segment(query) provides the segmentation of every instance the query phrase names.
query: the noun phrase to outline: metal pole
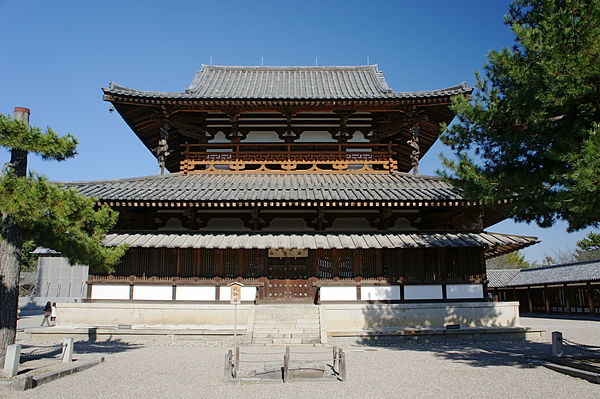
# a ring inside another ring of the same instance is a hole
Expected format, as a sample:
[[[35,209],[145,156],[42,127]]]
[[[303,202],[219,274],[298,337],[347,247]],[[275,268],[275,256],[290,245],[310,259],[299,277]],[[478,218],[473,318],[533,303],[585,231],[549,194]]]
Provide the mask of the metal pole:
[[[234,347],[237,351],[237,303],[235,303],[234,306]]]

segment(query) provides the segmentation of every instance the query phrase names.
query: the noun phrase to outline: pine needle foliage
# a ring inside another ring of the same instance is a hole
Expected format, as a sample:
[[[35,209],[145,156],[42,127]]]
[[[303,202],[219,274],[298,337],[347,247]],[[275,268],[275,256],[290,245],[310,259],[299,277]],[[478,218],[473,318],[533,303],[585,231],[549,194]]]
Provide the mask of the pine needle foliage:
[[[38,245],[58,251],[73,263],[86,264],[95,272],[102,271],[110,273],[125,251],[126,247],[106,248],[100,245],[101,240],[117,221],[118,213],[105,206],[97,206],[95,200],[79,195],[74,189],[66,189],[58,185],[48,182],[46,178],[36,174],[25,177],[17,176],[10,167],[0,179],[0,208],[3,218],[9,217],[13,223],[19,224],[23,230],[24,240],[31,240]],[[77,139],[70,134],[59,136],[50,127],[44,131],[37,127],[31,127],[8,116],[0,114],[0,146],[12,150],[21,150],[38,154],[44,159],[62,161],[72,157],[76,154]]]
[[[0,114],[0,146],[9,150],[13,149],[36,153],[46,160],[52,160],[63,161],[76,155],[77,139],[69,133],[64,136],[60,136],[49,127],[44,131],[38,127],[30,127],[21,121],[17,121],[8,116]]]
[[[80,195],[73,189],[66,189],[58,185],[49,183],[44,177],[33,175],[26,178],[19,178],[9,174],[0,181],[0,211],[11,216],[24,230],[24,239],[33,241],[38,245],[53,249],[69,259],[73,264],[78,263],[88,265],[94,272],[101,271],[111,272],[113,265],[117,263],[126,250],[123,248],[108,248],[101,246],[100,242],[117,221],[118,213],[106,206],[96,207],[94,200]]]
[[[578,0],[514,0],[505,21],[515,35],[514,47],[490,52],[482,75],[477,74],[476,89],[471,100],[465,97],[454,98],[452,107],[459,121],[445,130],[440,139],[455,152],[456,159],[441,157],[446,170],[439,172],[460,188],[467,197],[491,204],[500,200],[518,198],[509,208],[509,215],[518,221],[535,222],[544,228],[553,225],[557,219],[567,220],[570,231],[599,226],[600,220],[600,68],[600,1]]]

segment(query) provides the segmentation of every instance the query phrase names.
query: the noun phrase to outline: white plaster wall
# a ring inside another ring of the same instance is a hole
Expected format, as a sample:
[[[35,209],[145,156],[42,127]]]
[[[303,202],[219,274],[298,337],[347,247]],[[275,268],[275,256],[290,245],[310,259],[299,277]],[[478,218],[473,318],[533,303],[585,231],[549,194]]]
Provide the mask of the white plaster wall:
[[[404,285],[404,300],[426,300],[441,299],[443,298],[441,285]]]
[[[227,303],[201,304],[179,303],[161,303],[125,302],[111,303],[93,302],[91,303],[59,303],[57,307],[58,312],[57,319],[58,326],[114,326],[122,324],[130,325],[134,328],[153,327],[178,328],[232,329],[235,317],[234,306]],[[238,329],[245,329],[249,316],[255,305],[242,304],[238,306]]]
[[[248,135],[246,139],[242,143],[262,142],[279,143],[283,143],[284,141],[280,139],[275,131],[251,131]]]
[[[245,227],[243,223],[240,219],[236,218],[213,218],[209,220],[205,229],[207,231],[215,230],[216,231],[240,231],[242,230],[246,231],[251,229],[246,227]]]
[[[173,290],[172,285],[166,286],[154,286],[134,285],[133,292],[133,300],[172,300],[172,294]]]
[[[183,226],[180,219],[175,217],[171,217],[173,218],[169,218],[165,224],[165,226],[158,228],[158,230],[165,231],[184,231],[189,230]]]
[[[401,300],[400,291],[400,286],[372,286],[368,287],[363,285],[361,288],[361,300]]]
[[[257,288],[252,286],[253,287],[241,287],[241,301],[255,301],[256,297]],[[225,286],[221,286],[223,287],[219,287],[220,291],[220,301],[231,301],[231,287]]]
[[[446,291],[447,299],[483,299],[483,285],[479,284],[448,284],[446,287]]]
[[[520,326],[519,317],[519,302],[463,302],[459,303],[423,303],[401,304],[367,304],[363,303],[349,304],[320,304],[321,313],[323,313],[327,331],[359,331],[371,329],[432,328],[445,329],[446,324],[459,324],[461,328],[478,327],[513,327]]]
[[[409,220],[406,218],[398,218],[395,223],[396,224],[389,229],[392,230],[396,230],[403,231],[416,230],[418,229],[412,226],[411,227]]]
[[[354,285],[349,287],[321,287],[320,290],[319,297],[321,302],[326,301],[353,301],[357,300],[356,288]]]
[[[307,225],[305,220],[301,218],[288,218],[290,219],[282,218],[274,218],[268,227],[262,230],[269,231],[313,231],[313,229],[309,229]]]
[[[328,142],[333,143],[334,141],[328,131],[306,131],[301,134],[299,139],[295,141],[295,143],[312,142]]]
[[[332,231],[362,231],[375,231],[376,229],[370,226],[368,221],[364,218],[336,218],[331,226],[325,230]]]
[[[216,298],[216,287],[208,286],[205,287],[201,286],[176,286],[176,300],[201,301],[214,301]]]
[[[128,285],[99,285],[97,284],[90,287],[92,291],[91,296],[92,299],[122,299],[129,300],[130,286]]]

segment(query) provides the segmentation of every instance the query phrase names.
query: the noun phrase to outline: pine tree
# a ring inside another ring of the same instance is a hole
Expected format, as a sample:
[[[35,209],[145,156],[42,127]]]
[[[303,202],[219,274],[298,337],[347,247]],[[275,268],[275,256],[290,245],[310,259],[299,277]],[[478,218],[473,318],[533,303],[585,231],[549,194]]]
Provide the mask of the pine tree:
[[[16,332],[16,318],[18,299],[18,282],[23,240],[33,240],[36,244],[59,251],[73,263],[87,264],[94,270],[110,270],[124,253],[125,248],[105,248],[100,245],[100,241],[116,222],[118,214],[105,206],[97,207],[94,200],[78,195],[75,190],[67,190],[52,184],[41,176],[33,174],[26,176],[28,152],[36,153],[44,159],[62,161],[72,157],[76,154],[77,139],[70,134],[60,137],[50,127],[45,130],[28,126],[29,110],[17,107],[14,119],[0,114],[0,146],[11,151],[11,161],[4,166],[0,180],[0,211],[2,218],[0,250],[0,333],[0,365],[3,361],[7,345],[14,343]]]
[[[571,231],[600,224],[600,87],[600,2],[585,0],[514,0],[505,21],[515,35],[515,46],[490,52],[482,76],[477,75],[476,89],[472,101],[464,97],[454,99],[452,107],[460,122],[449,127],[442,135],[442,141],[452,148],[458,160],[442,159],[449,172],[441,172],[463,190],[466,196],[490,204],[503,199],[517,199],[508,207],[509,215],[519,221],[536,222],[543,227],[552,226],[557,219],[567,220]]]

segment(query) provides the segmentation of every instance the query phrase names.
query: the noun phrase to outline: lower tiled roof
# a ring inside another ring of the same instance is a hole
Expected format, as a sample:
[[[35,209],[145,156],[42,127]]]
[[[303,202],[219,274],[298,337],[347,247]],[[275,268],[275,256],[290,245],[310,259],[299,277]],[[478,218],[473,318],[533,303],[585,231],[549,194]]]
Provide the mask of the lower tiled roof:
[[[519,273],[519,269],[489,269],[486,274],[488,281],[488,287],[493,288],[504,287],[512,279]]]
[[[450,201],[463,200],[460,194],[449,184],[436,177],[403,173],[369,173],[277,174],[232,174],[228,173],[192,174],[173,173],[162,176],[156,176],[111,180],[72,182],[60,182],[65,186],[77,189],[81,194],[101,200],[122,201],[241,201],[374,201]]]
[[[534,237],[528,237],[486,232],[476,233],[454,232],[420,232],[386,233],[377,234],[371,233],[357,233],[349,234],[331,233],[295,234],[273,233],[256,233],[204,233],[200,234],[186,233],[134,233],[108,234],[101,243],[106,246],[117,246],[126,244],[130,247],[155,248],[197,248],[220,249],[364,249],[401,248],[464,247],[486,247],[486,256],[492,257],[534,244],[538,242]]]
[[[506,270],[488,270],[487,275],[491,287],[506,287],[535,286],[539,285],[569,283],[593,281],[600,281],[600,259],[595,260],[555,265],[525,269],[518,269],[512,278],[499,284],[501,278],[500,274]],[[493,280],[495,285],[491,286]]]

